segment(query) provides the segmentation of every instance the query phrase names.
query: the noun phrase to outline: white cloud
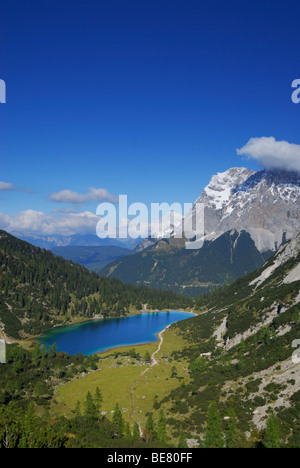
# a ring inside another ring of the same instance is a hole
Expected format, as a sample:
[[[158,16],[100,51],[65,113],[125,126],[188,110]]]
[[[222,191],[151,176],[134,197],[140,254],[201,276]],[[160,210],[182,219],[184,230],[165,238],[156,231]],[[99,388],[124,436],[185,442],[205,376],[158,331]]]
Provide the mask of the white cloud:
[[[150,211],[148,217],[139,216],[131,218],[125,218],[121,220],[121,224],[119,226],[120,231],[125,230],[129,227],[130,232],[136,232],[136,237],[141,236],[139,237],[145,238],[149,236],[155,238],[168,237],[173,232],[175,227],[179,227],[181,222],[183,218],[182,214],[174,211],[165,211],[158,216],[153,218],[152,220]]]
[[[0,191],[4,191],[13,190],[14,188],[13,184],[0,181]]]
[[[22,188],[14,185],[14,184],[7,182],[0,181],[0,191],[20,191],[24,192],[31,193],[31,190],[29,189]]]
[[[274,137],[263,137],[259,138],[251,138],[241,149],[237,149],[237,153],[240,155],[245,155],[255,160],[267,169],[277,169],[300,172],[300,145],[288,143],[287,141],[276,141]]]
[[[47,236],[56,235],[60,235],[69,236],[77,234],[96,234],[96,230],[100,217],[89,211],[79,212],[65,212],[58,210],[49,214],[39,211],[29,209],[12,215],[0,213],[0,229],[13,233],[21,233],[25,235],[43,235]],[[149,212],[149,219],[138,218],[139,228],[137,232],[137,236],[146,237],[152,233],[156,232],[157,224],[157,220],[151,220]],[[115,227],[120,236],[126,235],[128,226],[131,225],[135,218],[124,218],[120,219],[120,224]],[[162,232],[156,233],[156,237],[162,235],[163,232],[170,231],[169,216],[162,217]],[[176,221],[181,219],[182,215],[178,213],[173,213]]]
[[[19,232],[29,234],[51,235],[55,234],[66,235],[96,233],[96,227],[99,217],[88,211],[79,213],[59,214],[52,214],[48,215],[40,211],[30,210],[26,210],[11,216],[0,213],[0,229],[3,229],[9,232]]]
[[[70,207],[65,207],[67,208],[55,209],[51,210],[51,213],[77,213],[77,210]]]
[[[55,202],[60,203],[83,204],[92,201],[117,203],[118,199],[113,195],[109,193],[106,189],[98,189],[91,187],[88,193],[84,194],[80,194],[80,193],[69,190],[64,190],[50,195],[50,199]]]

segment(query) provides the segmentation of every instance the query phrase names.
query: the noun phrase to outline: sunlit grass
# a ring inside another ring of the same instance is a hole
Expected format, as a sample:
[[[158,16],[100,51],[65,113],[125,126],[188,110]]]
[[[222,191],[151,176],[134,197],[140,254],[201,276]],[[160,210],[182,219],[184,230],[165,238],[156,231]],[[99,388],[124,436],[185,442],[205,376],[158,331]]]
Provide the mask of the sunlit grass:
[[[158,349],[158,342],[136,346],[124,347],[102,353],[99,369],[87,375],[79,377],[71,382],[57,388],[51,409],[54,416],[72,416],[78,400],[81,404],[82,411],[87,392],[95,393],[97,386],[101,389],[103,397],[102,410],[109,418],[117,402],[123,410],[124,419],[132,423],[136,421],[144,428],[148,412],[153,412],[156,418],[158,412],[154,410],[153,405],[156,397],[158,402],[167,396],[171,390],[189,381],[189,373],[186,361],[176,362],[171,355],[174,351],[182,349],[183,339],[178,336],[176,330],[168,329],[163,335],[163,342],[160,352],[154,357],[159,361],[157,365],[150,368],[149,364],[145,362],[144,357],[147,351],[150,355]],[[123,353],[133,348],[141,357],[140,361],[127,356],[121,356],[115,357],[115,353]],[[163,408],[167,415],[171,403],[167,403]],[[174,365],[177,370],[177,376],[171,376]],[[133,393],[133,402],[130,393],[131,389]],[[144,375],[140,375],[145,371]]]

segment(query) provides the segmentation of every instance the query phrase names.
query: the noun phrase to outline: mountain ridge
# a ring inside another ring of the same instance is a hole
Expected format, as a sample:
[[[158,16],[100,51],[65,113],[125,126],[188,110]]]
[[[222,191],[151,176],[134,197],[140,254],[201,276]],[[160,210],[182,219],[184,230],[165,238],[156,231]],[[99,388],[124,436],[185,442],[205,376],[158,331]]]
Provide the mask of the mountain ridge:
[[[245,232],[229,231],[212,241],[206,240],[202,248],[195,250],[185,250],[185,239],[162,239],[154,245],[142,251],[114,261],[100,270],[99,274],[110,277],[115,277],[129,284],[147,284],[153,287],[158,287],[195,296],[196,294],[203,293],[227,283],[262,266],[273,252],[259,252],[249,234]]]
[[[82,234],[66,235],[56,234],[46,235],[29,233],[12,231],[10,234],[39,248],[50,250],[57,247],[103,247],[107,247],[114,246],[126,248],[130,250],[135,248],[140,240],[132,239],[125,240],[121,239],[101,239],[95,234]]]
[[[204,215],[205,239],[212,240],[231,229],[242,230],[249,232],[257,247],[261,252],[265,250],[277,250],[284,239],[290,239],[297,233],[300,227],[300,175],[294,172],[280,171],[276,170],[251,171],[245,168],[233,168],[213,176],[210,182],[196,201],[191,211],[186,216],[190,218],[197,208],[198,203],[204,204]]]
[[[269,256],[277,250],[287,240],[292,238],[300,229],[300,174],[293,172],[271,170],[253,171],[243,167],[235,167],[213,176],[184,219],[184,224],[191,225],[191,218],[202,211],[198,204],[204,205],[204,234],[200,240],[204,241],[204,246],[199,251],[189,252],[185,249],[182,241],[180,254],[180,243],[178,237],[182,237],[182,226],[175,227],[172,238],[146,239],[140,244],[129,258],[113,262],[102,269],[99,274],[113,276],[129,283],[135,284],[139,281],[145,284],[167,286],[174,290],[186,289],[186,284],[209,283],[203,291],[225,284],[262,266]],[[229,257],[225,260],[217,245],[227,239],[223,245],[225,253],[232,249],[230,232],[236,232],[244,243],[244,252],[240,252],[240,263],[244,262],[246,254],[249,261],[247,267],[242,270],[236,261],[236,272],[232,271],[232,259]],[[210,255],[210,260],[215,265],[215,281],[207,273],[207,279],[200,273],[206,269],[209,273],[210,267],[208,260],[203,252],[207,249],[208,242],[211,250],[215,245],[215,255],[219,262]],[[163,242],[177,245],[177,250],[173,248],[169,252],[174,261],[166,255],[160,258],[154,255]],[[196,257],[199,261],[191,282],[189,270]],[[180,280],[175,279],[166,284],[165,277],[171,275],[174,270]],[[179,270],[180,261],[185,271],[184,278]],[[135,272],[134,268],[139,270],[140,280]],[[256,262],[259,255],[261,255],[261,263]],[[197,294],[197,289],[193,288],[192,294]],[[218,271],[224,271],[221,279]],[[245,246],[246,233],[249,235]],[[125,265],[130,274],[126,275]]]

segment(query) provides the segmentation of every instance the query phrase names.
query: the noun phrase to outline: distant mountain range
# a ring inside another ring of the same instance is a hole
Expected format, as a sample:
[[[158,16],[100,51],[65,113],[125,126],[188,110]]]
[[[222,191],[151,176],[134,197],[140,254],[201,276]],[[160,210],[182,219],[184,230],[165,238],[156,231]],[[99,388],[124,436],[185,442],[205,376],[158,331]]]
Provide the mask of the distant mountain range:
[[[278,249],[280,245],[297,233],[300,228],[300,174],[281,171],[250,171],[245,168],[231,168],[225,172],[214,175],[184,220],[188,220],[198,208],[198,203],[204,204],[204,246],[199,250],[189,251],[185,249],[185,241],[176,239],[147,239],[136,247],[135,254],[115,261],[103,268],[99,274],[116,277],[130,283],[164,287],[194,295],[205,292],[220,285],[229,283],[243,274],[249,273],[262,266],[268,257]]]
[[[97,236],[93,234],[79,235],[72,235],[68,236],[62,235],[48,235],[28,234],[20,232],[11,232],[12,235],[31,244],[44,249],[50,250],[56,247],[77,246],[99,247],[116,246],[128,249],[134,249],[141,241],[141,239],[101,239]]]
[[[85,246],[67,246],[65,247],[55,247],[51,249],[54,254],[63,258],[67,260],[71,260],[84,266],[88,269],[92,271],[98,271],[102,268],[107,264],[115,260],[130,254],[133,252],[128,249],[122,247],[114,246],[99,246],[95,247]]]

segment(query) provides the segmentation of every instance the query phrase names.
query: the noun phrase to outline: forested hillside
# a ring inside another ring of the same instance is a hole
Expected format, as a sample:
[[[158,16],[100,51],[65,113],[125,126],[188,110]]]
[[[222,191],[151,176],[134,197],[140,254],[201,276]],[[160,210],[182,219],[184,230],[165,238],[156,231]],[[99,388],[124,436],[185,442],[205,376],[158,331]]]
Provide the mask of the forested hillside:
[[[102,399],[101,387],[94,394],[87,392],[84,404],[76,407],[71,418],[53,418],[50,413],[50,403],[53,398],[55,387],[63,384],[88,372],[94,372],[101,361],[101,357],[96,355],[87,357],[80,356],[69,356],[63,353],[58,353],[54,346],[48,352],[37,345],[30,353],[16,344],[7,345],[7,365],[0,365],[0,448],[100,448],[107,447],[116,448],[163,447],[167,445],[161,440],[157,439],[153,441],[148,438],[141,438],[137,424],[132,429],[125,421],[117,402],[113,417],[109,418],[101,413]]]
[[[149,309],[184,308],[192,306],[192,301],[182,296],[177,295],[171,292],[165,292],[144,287],[126,286],[116,279],[101,278],[79,265],[56,256],[48,251],[39,249],[0,230],[0,321],[5,334],[14,338],[26,337],[35,335],[52,326],[79,318],[91,318],[95,316],[119,316],[143,309],[146,304]]]
[[[229,231],[212,241],[205,241],[203,247],[197,250],[185,249],[185,239],[162,239],[153,246],[143,251],[114,261],[100,270],[100,274],[117,278],[124,282],[136,285],[145,284],[193,296],[207,292],[231,282],[243,275],[251,272],[262,266],[272,253],[268,251],[263,253],[259,252],[250,236],[247,232]]]

